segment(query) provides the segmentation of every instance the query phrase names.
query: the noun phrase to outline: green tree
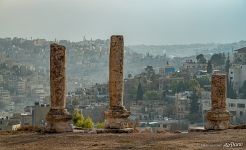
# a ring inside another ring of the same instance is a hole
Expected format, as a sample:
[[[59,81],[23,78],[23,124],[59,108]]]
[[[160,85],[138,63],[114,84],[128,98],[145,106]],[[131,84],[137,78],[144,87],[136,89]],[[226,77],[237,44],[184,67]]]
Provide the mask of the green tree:
[[[145,71],[147,75],[147,76],[149,79],[153,77],[155,74],[155,70],[154,72],[153,66],[147,66],[145,69]]]
[[[197,80],[193,79],[192,80],[188,80],[176,81],[171,82],[170,89],[175,93],[186,91],[191,91],[196,90],[200,88],[199,82]]]
[[[91,118],[90,117],[84,118],[82,113],[78,110],[75,110],[73,114],[73,116],[72,120],[75,126],[83,128],[93,128],[94,124]]]
[[[206,85],[210,85],[211,83],[210,84],[210,79],[206,76],[204,77],[198,78],[196,79],[199,83],[200,86],[203,87]]]
[[[228,75],[229,73],[230,63],[229,54],[228,52],[228,56],[225,64],[225,70]]]
[[[200,112],[199,111],[198,98],[199,98],[195,91],[193,91],[190,97],[191,103],[190,111],[192,115],[193,114]]]
[[[99,122],[97,123],[96,123],[95,127],[99,129],[106,127],[105,126],[105,122]]]
[[[136,100],[143,100],[143,98],[144,92],[141,84],[139,81],[138,90],[137,88],[137,93]]]
[[[215,53],[217,54],[213,54],[210,60],[212,64],[214,64],[216,66],[220,66],[225,64],[225,58],[226,60],[224,53],[218,53],[220,54]]]
[[[192,123],[193,122],[201,121],[201,117],[202,119],[199,107],[199,97],[197,93],[195,92],[197,91],[193,91],[190,97],[190,115],[189,119]]]
[[[128,77],[129,79],[132,78],[132,74],[128,74]]]
[[[227,84],[227,97],[232,99],[236,99],[237,97],[236,91],[234,90],[232,85],[231,81],[228,81]]]
[[[93,128],[94,124],[91,118],[89,117],[85,119],[83,123],[83,126],[81,127],[86,128]]]
[[[74,111],[72,119],[73,122],[76,126],[78,123],[82,124],[84,120],[84,118],[80,111],[78,109],[74,110]]]
[[[198,81],[194,79],[190,80],[189,79],[188,83],[185,84],[188,84],[188,88],[189,86],[188,90],[191,91],[198,91],[200,89],[200,85]],[[186,82],[187,82],[187,81],[186,80]]]
[[[209,60],[207,66],[207,73],[212,73],[213,70],[211,60]]]
[[[84,120],[78,120],[74,125],[77,127],[82,127],[83,129],[84,124]]]
[[[145,91],[144,98],[146,100],[156,100],[160,99],[160,96],[158,92],[156,91],[147,91],[146,93]]]
[[[202,64],[206,63],[206,59],[203,54],[200,54],[196,56],[197,62]]]

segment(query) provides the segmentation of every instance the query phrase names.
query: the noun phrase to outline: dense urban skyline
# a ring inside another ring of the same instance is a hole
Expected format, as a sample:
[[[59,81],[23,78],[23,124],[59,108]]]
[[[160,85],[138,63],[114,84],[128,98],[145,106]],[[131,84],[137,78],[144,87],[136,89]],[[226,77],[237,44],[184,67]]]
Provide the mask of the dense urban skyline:
[[[242,0],[234,1],[215,0],[199,1],[192,0],[182,1],[174,0],[176,1],[162,0],[151,1],[131,0],[120,0],[116,1],[110,0],[105,0],[103,4],[97,0],[81,0],[83,1],[74,0],[70,1],[66,0],[38,0],[34,1],[28,0],[0,0],[0,16],[1,24],[0,33],[1,37],[15,37],[15,36],[27,38],[44,38],[52,40],[56,38],[57,40],[66,39],[76,41],[82,40],[84,36],[95,39],[96,38],[107,39],[113,34],[124,34],[126,45],[139,44],[153,44],[157,45],[170,44],[204,43],[213,42],[225,43],[230,42],[234,42],[246,39],[246,18],[242,15],[246,14],[246,2]]]

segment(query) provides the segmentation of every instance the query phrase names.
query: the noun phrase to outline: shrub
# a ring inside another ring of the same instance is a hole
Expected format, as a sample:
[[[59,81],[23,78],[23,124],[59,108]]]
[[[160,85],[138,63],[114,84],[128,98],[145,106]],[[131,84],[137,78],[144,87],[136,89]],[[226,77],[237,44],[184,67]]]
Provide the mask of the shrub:
[[[80,111],[79,110],[75,110],[73,114],[73,119],[72,120],[75,125],[80,121],[81,122],[82,121],[83,123],[84,118]]]
[[[83,127],[84,123],[84,120],[78,120],[75,124],[75,126],[79,127]]]
[[[93,128],[94,124],[91,118],[90,117],[86,118],[84,118],[83,114],[80,114],[82,113],[78,110],[75,110],[73,114],[73,119],[72,119],[74,124],[76,127],[85,128]]]
[[[83,128],[93,128],[94,124],[91,118],[89,117],[85,119],[83,123]]]
[[[105,122],[99,122],[94,126],[99,129],[106,127],[105,126]]]

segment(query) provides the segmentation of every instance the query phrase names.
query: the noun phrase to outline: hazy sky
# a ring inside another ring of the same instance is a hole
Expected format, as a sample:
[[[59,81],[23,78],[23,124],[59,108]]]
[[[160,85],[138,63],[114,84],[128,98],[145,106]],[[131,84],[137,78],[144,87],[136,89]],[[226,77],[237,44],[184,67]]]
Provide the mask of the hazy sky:
[[[81,41],[85,35],[87,39],[94,38],[108,39],[113,34],[120,34],[124,35],[126,45],[133,44],[172,44],[195,43],[220,42],[220,43],[231,42],[246,40],[246,0],[0,0],[0,37],[13,37],[15,36],[27,38],[45,38],[50,40],[57,39],[65,39],[75,41]]]

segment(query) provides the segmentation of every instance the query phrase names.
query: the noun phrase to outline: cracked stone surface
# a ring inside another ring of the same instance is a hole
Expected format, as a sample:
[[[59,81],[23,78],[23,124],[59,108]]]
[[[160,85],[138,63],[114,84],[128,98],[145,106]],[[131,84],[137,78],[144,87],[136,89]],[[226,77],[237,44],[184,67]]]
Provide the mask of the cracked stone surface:
[[[72,117],[67,111],[65,108],[66,102],[66,74],[65,70],[66,66],[66,49],[64,46],[54,43],[50,45],[50,82],[51,102],[51,108],[46,117],[46,119],[48,122],[46,129],[47,132],[65,132],[72,131],[72,128],[69,122],[72,118]]]
[[[109,110],[105,112],[106,117],[106,121],[105,128],[114,129],[121,129],[126,128],[128,127],[127,118],[129,117],[130,113],[130,112],[125,109],[123,105],[123,94],[124,84],[123,79],[124,73],[123,75],[124,53],[124,41],[123,36],[119,35],[115,35],[111,36],[110,46],[109,67],[109,90],[110,106]]]
[[[229,119],[230,121],[230,114],[226,109],[226,99],[227,81],[227,75],[225,74],[214,74],[212,75],[211,102],[212,106],[210,111],[208,111],[206,115],[207,123],[205,126],[205,129],[210,129],[217,130],[224,129],[228,129],[230,126]]]

